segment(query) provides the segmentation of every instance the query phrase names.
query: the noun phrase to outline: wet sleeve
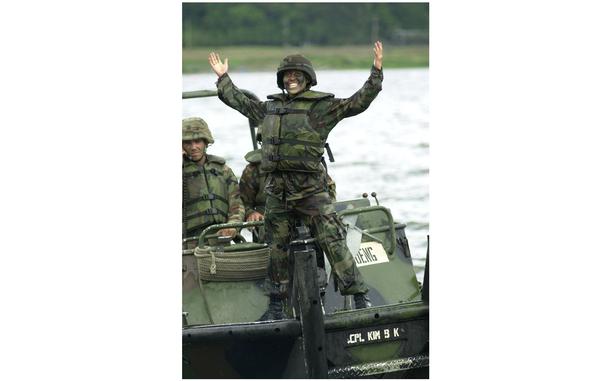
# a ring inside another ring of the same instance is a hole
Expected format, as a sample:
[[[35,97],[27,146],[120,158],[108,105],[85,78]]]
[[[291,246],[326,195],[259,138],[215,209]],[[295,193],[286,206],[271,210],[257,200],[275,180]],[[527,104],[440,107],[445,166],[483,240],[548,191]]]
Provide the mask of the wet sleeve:
[[[225,165],[224,170],[225,180],[227,184],[227,197],[229,204],[228,222],[232,223],[235,222],[243,222],[244,218],[244,205],[241,199],[239,189],[237,178],[229,167]]]
[[[225,73],[217,81],[218,96],[221,101],[230,107],[236,110],[248,118],[253,120],[258,124],[260,124],[264,118],[266,109],[265,102],[252,100],[247,96],[233,84],[229,76]]]
[[[348,117],[354,116],[366,110],[382,89],[383,74],[382,70],[379,70],[372,66],[370,76],[361,88],[349,98],[342,99],[336,98],[323,103],[321,102],[317,107],[316,114],[320,116],[322,124],[330,131],[341,119]]]
[[[245,167],[245,168],[239,181],[239,185],[240,195],[244,205],[245,211],[245,216],[249,215],[255,211],[254,207],[259,186],[257,178],[254,173],[253,166],[250,164]]]

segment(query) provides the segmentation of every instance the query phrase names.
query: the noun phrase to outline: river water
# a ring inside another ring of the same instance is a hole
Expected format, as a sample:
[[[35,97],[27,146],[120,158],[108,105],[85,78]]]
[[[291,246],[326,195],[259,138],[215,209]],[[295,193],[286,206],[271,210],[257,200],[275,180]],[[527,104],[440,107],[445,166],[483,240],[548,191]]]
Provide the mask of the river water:
[[[328,141],[335,159],[335,163],[328,163],[329,172],[337,184],[337,200],[344,200],[362,197],[362,193],[376,192],[379,203],[390,209],[395,221],[405,223],[414,263],[418,269],[418,280],[422,280],[429,221],[429,114],[428,69],[384,69],[383,89],[368,109],[359,115],[342,120],[329,135]],[[238,178],[246,164],[244,154],[252,149],[248,121],[241,114],[225,105],[215,97],[183,100],[183,117],[198,116],[203,118],[209,125],[215,140],[215,144],[208,148],[208,153],[223,156]],[[336,97],[347,98],[362,86],[369,74],[368,70],[320,70],[316,72],[318,83],[314,90],[334,93]],[[236,86],[249,90],[263,101],[267,95],[280,92],[276,85],[275,72],[231,72],[231,77]],[[183,75],[183,91],[208,89],[215,90],[216,74],[211,73]]]

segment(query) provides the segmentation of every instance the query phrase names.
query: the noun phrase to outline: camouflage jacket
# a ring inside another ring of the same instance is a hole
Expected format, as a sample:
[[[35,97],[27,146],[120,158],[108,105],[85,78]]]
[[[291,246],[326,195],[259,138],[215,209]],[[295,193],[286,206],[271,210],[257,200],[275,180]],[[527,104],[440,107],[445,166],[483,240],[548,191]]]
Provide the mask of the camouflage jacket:
[[[372,67],[370,75],[363,87],[350,97],[345,99],[334,98],[332,94],[313,103],[307,113],[313,117],[311,125],[317,134],[319,141],[324,142],[332,129],[344,118],[356,115],[367,109],[380,91],[383,78],[382,71]],[[289,109],[292,102],[304,99],[312,91],[307,91],[292,98],[283,93],[267,96],[271,101],[255,101],[249,98],[234,85],[226,73],[218,79],[217,85],[219,99],[229,106],[235,109],[258,124],[263,124],[265,118],[271,115],[269,111],[284,107]],[[278,199],[293,200],[301,199],[325,190],[324,179],[326,175],[323,171],[313,172],[281,171],[275,170],[270,173],[265,192]],[[267,150],[268,141],[271,137],[266,135],[265,129],[263,129],[263,152]],[[281,117],[289,117],[293,114],[288,114]],[[293,119],[298,121],[303,119]],[[268,106],[273,103],[272,107]]]
[[[264,191],[264,187],[267,178],[267,174],[259,170],[259,166],[261,159],[261,150],[260,149],[249,152],[245,155],[245,159],[250,163],[245,167],[239,180],[240,195],[242,199],[245,209],[245,217],[249,216],[254,211],[264,214],[266,195]]]
[[[260,170],[260,165],[261,159],[260,157],[261,149],[247,153],[245,157],[249,164],[245,167],[239,180],[240,195],[244,204],[246,217],[254,211],[264,214],[266,195],[264,188],[266,182],[269,174]],[[329,195],[334,203],[336,200],[336,185],[333,179],[327,173],[326,178]]]
[[[198,234],[206,227],[214,223],[241,222],[244,218],[244,206],[239,194],[239,189],[237,180],[231,169],[225,164],[225,160],[217,156],[207,155],[205,163],[200,165],[188,159],[183,158],[183,219],[185,234]]]

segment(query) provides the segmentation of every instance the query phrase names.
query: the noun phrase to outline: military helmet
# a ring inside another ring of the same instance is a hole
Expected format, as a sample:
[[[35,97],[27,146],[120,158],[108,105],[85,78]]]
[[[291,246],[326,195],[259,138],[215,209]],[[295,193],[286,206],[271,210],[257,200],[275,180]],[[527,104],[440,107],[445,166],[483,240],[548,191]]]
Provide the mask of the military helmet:
[[[204,139],[210,144],[214,143],[214,140],[206,122],[202,118],[196,117],[191,117],[183,119],[182,124],[182,140]]]
[[[311,86],[317,85],[316,75],[313,66],[309,60],[303,56],[299,54],[295,54],[286,56],[281,62],[277,70],[277,84],[280,89],[284,89],[283,78],[283,72],[290,70],[298,70],[304,72],[308,78]]]

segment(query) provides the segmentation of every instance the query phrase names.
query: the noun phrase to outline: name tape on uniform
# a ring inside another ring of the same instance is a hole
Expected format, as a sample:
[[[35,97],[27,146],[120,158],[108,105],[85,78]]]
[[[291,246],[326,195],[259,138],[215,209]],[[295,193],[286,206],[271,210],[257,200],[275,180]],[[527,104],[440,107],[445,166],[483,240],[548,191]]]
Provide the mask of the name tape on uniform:
[[[389,262],[388,256],[383,247],[383,245],[377,242],[362,242],[359,249],[357,253],[353,256],[356,263],[357,267],[361,267],[376,264],[382,263]]]

